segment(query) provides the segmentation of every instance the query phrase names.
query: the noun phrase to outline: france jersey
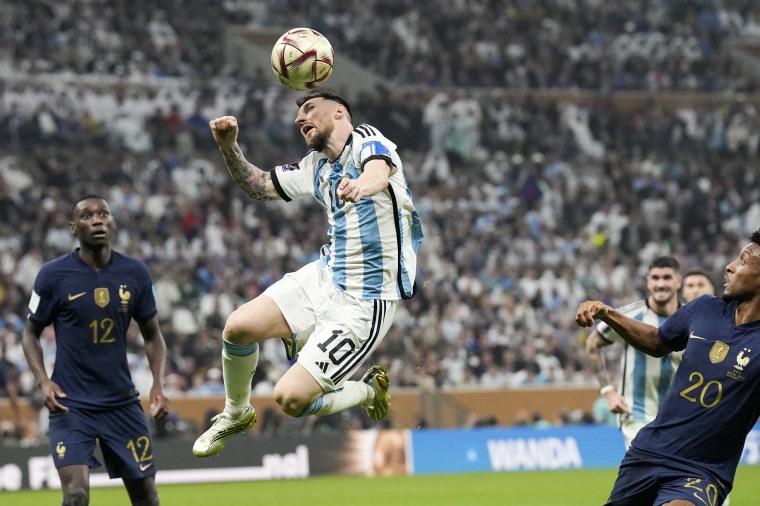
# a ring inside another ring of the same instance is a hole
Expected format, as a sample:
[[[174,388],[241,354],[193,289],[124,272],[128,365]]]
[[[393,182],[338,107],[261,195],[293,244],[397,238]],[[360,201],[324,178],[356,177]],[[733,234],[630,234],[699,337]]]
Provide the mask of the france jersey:
[[[760,414],[760,320],[738,326],[734,323],[738,303],[726,303],[722,299],[707,295],[686,304],[660,326],[658,332],[662,341],[674,350],[684,350],[683,359],[661,409],[654,421],[640,431],[632,444],[632,450],[671,461],[705,470],[731,486],[747,435],[757,421]]]
[[[646,423],[652,421],[656,416],[681,360],[681,352],[675,352],[661,358],[650,356],[625,343],[615,331],[604,322],[600,322],[597,326],[597,332],[607,341],[611,343],[619,339],[625,347],[622,364],[622,374],[619,390],[632,410],[633,414],[629,419]],[[647,306],[646,300],[640,300],[618,309],[620,313],[658,328],[668,317],[659,315],[653,310]]]
[[[60,403],[69,407],[89,407],[120,406],[136,401],[138,393],[132,381],[127,360],[127,332],[132,318],[139,322],[150,320],[157,314],[152,282],[147,266],[142,262],[114,251],[108,264],[99,273],[79,259],[79,249],[44,264],[38,273],[30,302],[28,318],[42,325],[54,325],[56,348],[55,366],[51,378],[68,397],[59,399]]]
[[[404,176],[402,165],[394,144],[370,125],[360,125],[354,129],[340,157],[332,163],[320,152],[310,151],[300,162],[278,166],[272,172],[273,183],[279,194],[286,201],[309,197],[316,199],[327,211],[329,243],[321,248],[321,263],[331,269],[333,282],[350,295],[367,300],[394,300],[412,298],[416,271],[416,255],[423,236],[420,218],[413,204],[411,192]],[[362,172],[364,164],[373,159],[383,159],[391,166],[391,173],[388,187],[374,196],[365,196],[358,203],[345,202],[337,197],[337,186],[343,177],[357,179]]]

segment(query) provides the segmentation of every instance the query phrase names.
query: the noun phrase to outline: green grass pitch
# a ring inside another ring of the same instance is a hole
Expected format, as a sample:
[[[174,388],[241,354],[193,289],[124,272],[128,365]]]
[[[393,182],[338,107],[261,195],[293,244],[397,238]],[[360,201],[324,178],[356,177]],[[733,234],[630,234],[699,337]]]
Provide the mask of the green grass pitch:
[[[159,486],[162,506],[206,506],[216,504],[254,504],[258,506],[276,506],[299,504],[314,506],[338,506],[342,505],[363,506],[483,506],[504,505],[527,506],[586,506],[603,504],[615,478],[616,470],[591,470],[440,475],[410,477],[402,476],[368,478],[352,476],[325,476],[299,480],[263,481]],[[738,472],[734,491],[731,495],[731,506],[756,506],[760,492],[760,466],[741,466]],[[4,506],[47,506],[60,503],[60,491],[40,491],[0,492],[0,503]],[[129,501],[123,486],[111,488],[98,488],[91,491],[91,505],[129,506]]]

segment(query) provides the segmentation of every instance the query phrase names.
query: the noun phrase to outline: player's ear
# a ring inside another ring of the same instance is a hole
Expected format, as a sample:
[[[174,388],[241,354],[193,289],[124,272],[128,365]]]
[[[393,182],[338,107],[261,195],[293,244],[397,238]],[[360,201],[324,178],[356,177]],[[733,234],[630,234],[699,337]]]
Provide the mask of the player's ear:
[[[348,112],[345,106],[339,103],[338,102],[336,109],[336,119],[347,118],[349,118],[348,113]]]
[[[77,227],[77,223],[76,221],[72,221],[69,225],[69,230],[73,238],[79,239],[79,231]]]

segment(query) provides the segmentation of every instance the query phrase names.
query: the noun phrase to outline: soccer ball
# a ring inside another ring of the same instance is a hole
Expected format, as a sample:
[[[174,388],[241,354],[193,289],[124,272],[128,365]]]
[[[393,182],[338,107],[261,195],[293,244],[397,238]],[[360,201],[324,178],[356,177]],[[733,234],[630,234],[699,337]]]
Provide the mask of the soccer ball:
[[[329,78],[333,69],[334,53],[331,45],[327,38],[315,30],[308,28],[294,28],[283,34],[274,45],[271,55],[271,65],[274,73],[282,83],[291,88],[299,91],[311,89],[320,86]]]

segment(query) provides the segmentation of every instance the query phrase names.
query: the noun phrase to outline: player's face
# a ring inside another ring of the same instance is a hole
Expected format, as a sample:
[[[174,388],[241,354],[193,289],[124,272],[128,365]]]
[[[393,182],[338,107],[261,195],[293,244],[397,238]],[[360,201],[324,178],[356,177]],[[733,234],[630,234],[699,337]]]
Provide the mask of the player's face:
[[[681,284],[681,277],[671,268],[660,268],[656,267],[649,270],[647,277],[647,289],[651,296],[657,304],[666,304],[676,297]]]
[[[700,274],[694,274],[684,278],[682,290],[682,299],[687,303],[703,295],[710,294],[714,294],[714,288],[709,279]]]
[[[101,199],[95,198],[90,198],[79,202],[74,209],[73,220],[70,224],[70,230],[79,240],[82,245],[93,248],[101,247],[109,244],[115,229],[115,222],[111,213],[110,208],[107,202]]]
[[[299,127],[301,133],[305,140],[308,147],[320,152],[327,148],[329,139],[333,131],[333,117],[336,105],[335,101],[327,100],[321,97],[308,100],[299,109],[295,122]]]
[[[726,282],[724,286],[723,299],[727,301],[735,301],[742,302],[751,300],[760,294],[760,245],[754,243],[750,243],[742,249],[738,258],[727,265],[725,278]]]

